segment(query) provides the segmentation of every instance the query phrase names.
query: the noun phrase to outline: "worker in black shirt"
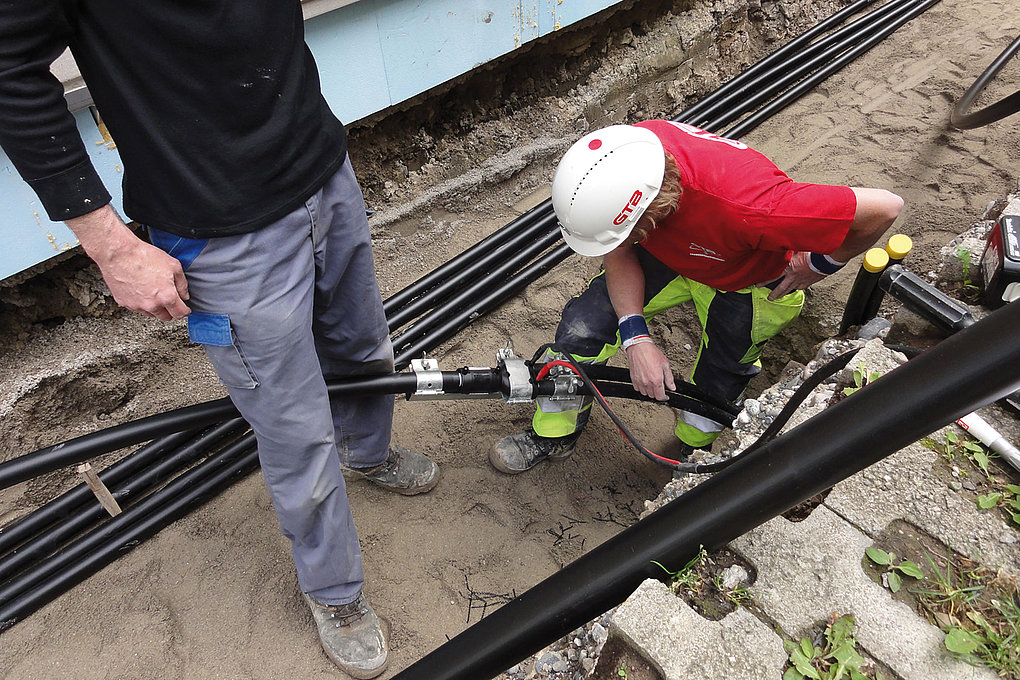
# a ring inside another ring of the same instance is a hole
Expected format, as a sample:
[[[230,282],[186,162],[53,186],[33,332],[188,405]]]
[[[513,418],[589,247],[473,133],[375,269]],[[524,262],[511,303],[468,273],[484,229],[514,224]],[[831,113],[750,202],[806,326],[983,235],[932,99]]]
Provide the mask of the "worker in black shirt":
[[[321,96],[316,67],[304,41],[300,0],[205,1],[197,3],[157,0],[127,4],[113,0],[0,0],[0,143],[54,221],[64,221],[99,268],[118,304],[163,321],[188,317],[189,336],[202,344],[236,406],[255,430],[262,469],[284,534],[291,540],[299,584],[312,611],[325,651],[347,673],[358,678],[373,678],[385,669],[387,650],[381,623],[364,598],[361,556],[341,469],[405,495],[429,491],[439,478],[435,464],[423,455],[390,445],[392,396],[328,400],[325,378],[393,371],[393,355],[374,271],[364,203],[346,153],[346,133]],[[146,227],[149,243],[137,237],[113,210],[48,66],[68,45],[124,161],[124,212]]]

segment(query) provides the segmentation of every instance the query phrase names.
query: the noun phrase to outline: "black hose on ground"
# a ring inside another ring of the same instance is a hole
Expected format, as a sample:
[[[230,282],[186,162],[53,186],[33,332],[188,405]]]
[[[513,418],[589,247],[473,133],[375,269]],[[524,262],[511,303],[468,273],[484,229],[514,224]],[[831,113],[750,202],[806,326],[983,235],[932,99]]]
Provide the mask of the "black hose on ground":
[[[83,504],[96,498],[88,486],[83,483],[53,500],[35,511],[19,519],[0,530],[0,555],[5,554],[75,511]],[[148,444],[128,455],[99,474],[99,478],[109,487],[119,483],[165,455],[173,449],[186,443],[201,433],[197,428],[173,434]]]
[[[717,129],[731,122],[747,111],[768,100],[809,73],[832,60],[836,56],[875,32],[901,8],[916,2],[916,0],[893,0],[799,51],[731,92],[700,113],[697,120],[691,122],[705,129]]]
[[[418,358],[454,335],[477,318],[518,293],[529,284],[542,276],[574,252],[564,243],[554,249],[521,271],[510,280],[504,283],[476,301],[471,301],[458,309],[453,305],[446,311],[454,313],[426,337],[414,342],[397,352],[395,362],[397,370],[407,367],[412,359]]]
[[[396,335],[392,339],[394,351],[399,353],[402,348],[423,337],[428,336],[431,331],[442,324],[452,314],[469,307],[477,309],[483,306],[479,301],[484,293],[490,290],[495,283],[511,282],[524,275],[521,268],[538,255],[544,252],[561,239],[558,232],[550,231],[514,253],[504,262],[491,270],[488,276],[460,289],[441,304]]]
[[[879,33],[872,36],[826,65],[817,72],[806,78],[759,110],[746,118],[725,132],[722,136],[736,138],[748,133],[766,120],[791,104],[826,79],[874,47],[904,24],[936,4],[940,0],[925,0],[919,4],[898,13],[895,22],[883,27]]]
[[[203,473],[190,476],[183,492],[161,504],[157,511],[142,514],[136,523],[125,526],[122,532],[110,536],[104,541],[96,541],[94,548],[81,551],[80,558],[67,563],[46,579],[34,580],[31,589],[18,592],[15,597],[0,604],[0,632],[13,625],[129,551],[162,529],[222,492],[226,487],[254,471],[258,466],[257,452],[253,440],[241,454],[225,460],[207,461],[199,466]],[[227,450],[216,456],[226,458]]]
[[[515,261],[515,256],[526,250],[530,250],[538,243],[547,243],[546,248],[559,238],[555,214],[550,210],[503,244],[490,247],[488,252],[468,263],[415,299],[387,314],[388,327],[391,334],[399,328],[445,300],[463,290],[466,285],[481,280],[486,281],[495,276],[495,272],[505,269],[506,263]]]
[[[950,122],[952,126],[961,129],[970,129],[984,126],[1020,111],[1020,90],[997,102],[977,111],[967,113],[970,107],[987,85],[1013,56],[1020,47],[1020,36],[1018,36],[989,66],[976,80],[956,104],[951,113]]]
[[[249,432],[226,448],[171,481],[161,490],[150,495],[51,557],[41,561],[0,587],[0,612],[4,611],[11,602],[38,586],[53,575],[65,572],[84,560],[107,541],[117,540],[119,546],[122,542],[119,537],[140,519],[165,512],[165,505],[182,495],[186,495],[210,476],[214,476],[225,468],[230,469],[234,463],[256,447],[254,434]],[[10,617],[0,614],[0,630]]]
[[[123,507],[150,490],[159,486],[201,458],[209,455],[210,451],[249,427],[240,417],[214,427],[171,454],[123,481],[118,487],[111,488],[112,497]],[[0,559],[0,583],[27,568],[34,562],[45,558],[74,537],[92,528],[110,516],[94,496],[84,499],[75,507],[59,519],[59,524],[48,528]],[[60,508],[66,495],[45,506],[33,513],[54,516],[54,508]]]

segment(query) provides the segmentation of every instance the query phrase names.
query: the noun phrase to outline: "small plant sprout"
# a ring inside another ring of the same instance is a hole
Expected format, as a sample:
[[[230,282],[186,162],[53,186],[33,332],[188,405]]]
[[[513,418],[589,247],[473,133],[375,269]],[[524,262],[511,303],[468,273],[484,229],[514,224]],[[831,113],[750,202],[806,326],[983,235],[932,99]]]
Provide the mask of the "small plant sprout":
[[[967,440],[962,440],[953,430],[946,431],[944,442],[940,442],[930,437],[921,439],[921,443],[929,449],[941,455],[949,462],[954,462],[957,455],[967,458],[976,467],[990,480],[992,479],[988,466],[992,455],[978,442]]]
[[[628,678],[628,672],[625,664],[621,664],[617,671],[617,675],[621,678]]]
[[[783,680],[866,680],[870,677],[864,673],[865,659],[856,651],[855,622],[852,615],[844,615],[837,618],[828,624],[824,632],[824,645],[817,647],[807,638],[803,638],[798,642],[784,640],[784,646],[789,654],[788,667],[783,676]]]
[[[883,581],[891,591],[895,593],[899,591],[902,585],[902,578],[901,574],[916,579],[923,579],[924,575],[917,564],[909,560],[895,563],[895,554],[887,552],[879,548],[870,547],[865,550],[866,557],[875,564],[887,568],[883,574]]]
[[[701,583],[701,576],[697,571],[697,566],[703,562],[707,557],[707,552],[702,546],[698,553],[682,567],[675,571],[670,571],[663,565],[653,560],[652,562],[662,569],[672,579],[672,588],[674,592],[681,590],[689,592],[699,590]]]
[[[1020,527],[1020,486],[1011,484],[1007,484],[1003,486],[1002,490],[977,496],[976,502],[979,508],[984,509],[990,509],[996,507],[1002,508],[1011,519],[1014,524]]]
[[[868,373],[864,362],[860,361],[857,367],[853,372],[854,387],[846,387],[843,391],[846,396],[848,396],[881,377],[882,374],[874,371]]]

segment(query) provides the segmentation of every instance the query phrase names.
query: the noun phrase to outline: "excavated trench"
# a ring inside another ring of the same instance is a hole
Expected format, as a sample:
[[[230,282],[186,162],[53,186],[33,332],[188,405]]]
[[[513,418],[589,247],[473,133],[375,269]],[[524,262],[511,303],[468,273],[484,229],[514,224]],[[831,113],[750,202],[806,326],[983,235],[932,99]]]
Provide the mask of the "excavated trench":
[[[717,2],[637,2],[565,30],[426,96],[350,126],[351,156],[371,210],[378,274],[386,297],[543,200],[556,159],[578,135],[605,124],[671,116],[846,2],[721,0]],[[670,475],[637,456],[606,419],[595,418],[575,456],[512,479],[491,470],[485,457],[492,440],[527,426],[531,409],[492,402],[398,402],[393,441],[420,449],[438,461],[445,476],[435,491],[421,498],[395,498],[356,482],[348,486],[366,558],[369,595],[393,626],[393,670],[405,667],[488,612],[632,523]],[[262,481],[256,474],[4,634],[0,677],[63,677],[86,668],[85,677],[272,677],[329,673],[299,599],[285,539],[279,535]],[[949,104],[998,51],[1000,30],[982,25],[1009,3],[985,0],[976,5],[946,1],[746,139],[799,179],[890,188],[906,197],[908,208],[897,228],[915,238],[914,269],[922,273],[937,267],[939,246],[979,217],[985,204],[1016,186],[1008,167],[1018,143],[998,126],[959,135],[945,128]],[[179,324],[161,324],[117,313],[92,268],[78,255],[0,289],[0,461],[121,421],[221,396],[215,377]],[[433,353],[444,369],[494,364],[494,351],[511,340],[524,356],[552,337],[561,307],[597,269],[598,262],[574,257]],[[753,393],[770,384],[790,359],[807,361],[818,341],[834,333],[853,272],[814,289],[802,319],[766,350],[764,375],[752,384]],[[68,469],[14,487],[0,494],[0,527],[78,481]],[[654,330],[682,372],[697,344],[690,314],[680,312],[663,317]],[[652,448],[668,440],[673,419],[662,409],[626,403],[619,413]]]

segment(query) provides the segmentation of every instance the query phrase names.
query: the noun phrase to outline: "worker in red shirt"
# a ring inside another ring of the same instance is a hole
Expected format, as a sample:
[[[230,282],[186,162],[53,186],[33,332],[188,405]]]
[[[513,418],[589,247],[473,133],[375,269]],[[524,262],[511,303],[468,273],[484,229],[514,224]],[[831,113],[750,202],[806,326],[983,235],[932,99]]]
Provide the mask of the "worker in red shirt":
[[[761,367],[759,357],[765,343],[798,317],[803,305],[805,288],[840,269],[847,261],[871,247],[901,213],[903,199],[885,190],[795,182],[764,156],[738,141],[723,138],[683,123],[653,120],[632,125],[614,125],[588,134],[573,145],[560,162],[552,186],[552,202],[567,245],[584,256],[603,256],[603,271],[590,282],[586,290],[566,304],[556,335],[556,346],[583,362],[604,363],[623,347],[636,391],[662,401],[675,386],[670,362],[649,333],[646,321],[667,309],[692,300],[703,330],[691,381],[706,392],[734,402]],[[532,431],[504,437],[491,449],[490,460],[497,469],[510,474],[523,472],[546,458],[559,459],[571,454],[590,413],[591,398],[579,397],[568,400],[539,399]],[[685,459],[696,449],[708,449],[726,424],[681,410],[675,430],[678,440],[672,458]]]

